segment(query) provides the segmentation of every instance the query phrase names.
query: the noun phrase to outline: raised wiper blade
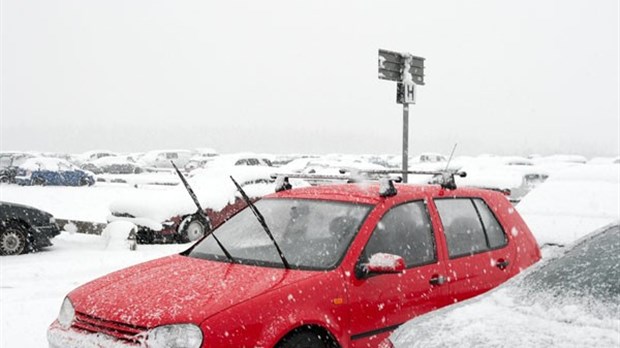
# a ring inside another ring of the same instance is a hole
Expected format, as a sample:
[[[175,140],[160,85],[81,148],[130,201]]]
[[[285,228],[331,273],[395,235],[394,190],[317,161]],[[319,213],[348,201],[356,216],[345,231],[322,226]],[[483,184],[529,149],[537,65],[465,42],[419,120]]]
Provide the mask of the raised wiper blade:
[[[242,197],[261,225],[273,243],[276,248],[284,266],[286,269],[290,269],[290,266],[283,253],[272,234],[263,216],[252,202],[243,189],[235,180],[231,175],[230,177],[235,185],[242,196]]]
[[[201,220],[205,223],[208,230],[204,235],[207,236],[212,235],[214,239],[227,258],[232,262],[235,260],[215,235],[213,232],[212,226],[209,217],[205,213],[200,204],[193,190],[185,178],[176,165],[172,160],[171,162],[173,166],[181,180],[190,196],[194,202],[197,208],[197,213]]]

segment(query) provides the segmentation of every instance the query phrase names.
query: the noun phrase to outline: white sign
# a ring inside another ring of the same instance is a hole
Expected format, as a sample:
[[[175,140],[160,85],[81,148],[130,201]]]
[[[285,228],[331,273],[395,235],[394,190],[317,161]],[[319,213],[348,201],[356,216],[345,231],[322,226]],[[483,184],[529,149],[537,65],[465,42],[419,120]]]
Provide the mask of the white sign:
[[[399,83],[397,86],[397,102],[401,104],[415,104],[416,100],[416,88],[414,83]]]

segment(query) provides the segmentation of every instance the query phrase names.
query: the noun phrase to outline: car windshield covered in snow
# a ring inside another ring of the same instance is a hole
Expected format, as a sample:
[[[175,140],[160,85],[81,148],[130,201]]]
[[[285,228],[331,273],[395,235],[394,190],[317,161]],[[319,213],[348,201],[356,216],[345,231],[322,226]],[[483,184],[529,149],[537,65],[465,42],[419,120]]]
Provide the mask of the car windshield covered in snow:
[[[255,204],[265,219],[266,223],[291,267],[301,269],[331,269],[337,266],[364,219],[372,207],[368,205],[328,201],[301,199],[262,199]],[[278,267],[282,267],[282,262],[275,246],[259,222],[250,209],[245,209],[215,230],[214,234],[230,254],[236,263]],[[189,256],[214,260],[229,261],[213,237],[209,236],[203,240],[190,251]]]

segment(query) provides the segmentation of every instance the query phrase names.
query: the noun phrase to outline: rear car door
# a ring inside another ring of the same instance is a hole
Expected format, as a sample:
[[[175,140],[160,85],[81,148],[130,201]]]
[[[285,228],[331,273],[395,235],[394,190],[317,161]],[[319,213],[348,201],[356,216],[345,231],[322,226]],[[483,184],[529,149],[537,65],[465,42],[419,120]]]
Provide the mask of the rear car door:
[[[447,268],[448,274],[449,289],[452,301],[461,301],[489,290],[506,281],[510,276],[511,263],[514,258],[514,248],[501,225],[491,210],[482,198],[457,197],[459,198],[448,198],[434,199],[434,203],[440,218],[448,254]]]
[[[381,339],[401,324],[415,316],[422,314],[445,305],[449,302],[446,286],[438,282],[434,284],[432,279],[439,279],[447,273],[438,255],[436,238],[424,200],[419,200],[398,205],[387,211],[377,224],[361,256],[356,273],[350,277],[349,298],[352,318],[351,327],[351,343],[353,347],[362,347]],[[406,270],[397,274],[362,274],[359,269],[375,253],[386,253],[401,256],[406,263]]]

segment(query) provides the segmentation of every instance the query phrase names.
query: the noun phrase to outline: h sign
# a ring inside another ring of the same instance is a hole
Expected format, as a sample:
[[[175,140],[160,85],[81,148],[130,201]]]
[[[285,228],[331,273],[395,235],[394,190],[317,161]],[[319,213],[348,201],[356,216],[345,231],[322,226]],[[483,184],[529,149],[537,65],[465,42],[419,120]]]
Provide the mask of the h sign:
[[[416,95],[415,84],[411,83],[408,84],[404,83],[397,83],[397,103],[402,104],[415,104],[416,99]]]

